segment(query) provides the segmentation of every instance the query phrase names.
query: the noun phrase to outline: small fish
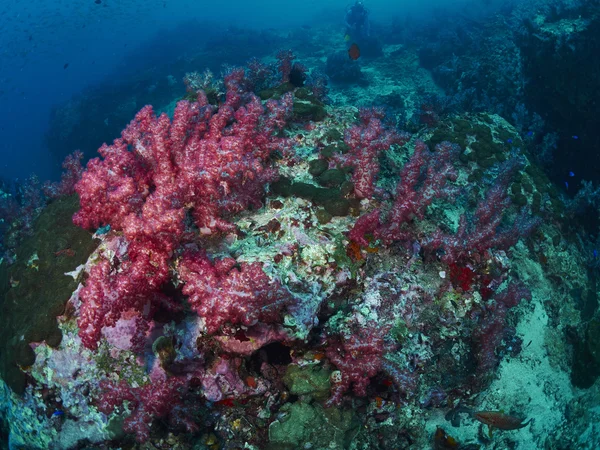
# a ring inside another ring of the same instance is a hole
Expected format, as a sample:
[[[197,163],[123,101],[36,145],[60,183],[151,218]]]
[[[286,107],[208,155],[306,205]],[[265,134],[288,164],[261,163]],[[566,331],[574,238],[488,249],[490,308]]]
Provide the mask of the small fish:
[[[527,136],[533,136],[534,132],[533,134],[533,131],[528,131]]]
[[[106,225],[106,226],[101,227],[97,229],[96,234],[98,235],[102,235],[108,233],[111,229],[110,225]]]
[[[569,174],[570,177],[574,177],[575,176],[574,172],[570,171]]]
[[[506,142],[510,144],[514,143],[513,142],[513,141],[510,137]]]
[[[350,47],[348,51],[349,58],[353,60],[357,60],[360,56],[360,50],[357,44],[355,43],[353,43]]]
[[[593,251],[593,255],[594,259],[597,259],[598,255],[598,250],[594,249]]]
[[[344,39],[347,43],[351,38],[349,34],[348,34],[347,33],[344,37]]]
[[[434,450],[459,449],[459,443],[452,437],[445,432],[442,428],[438,427],[434,435],[434,444],[433,446]]]
[[[490,437],[492,436],[492,432],[494,428],[502,430],[514,430],[522,428],[528,425],[532,419],[523,423],[523,419],[503,413],[502,411],[481,411],[473,413],[473,417],[477,420],[489,426],[488,427]]]
[[[246,379],[246,385],[255,390],[258,385],[256,378],[252,376],[247,376]]]
[[[572,139],[577,140],[580,138],[576,135],[574,135],[573,134]]]
[[[566,181],[564,182],[567,190],[569,189],[569,183]]]
[[[65,63],[63,67],[63,69],[67,69],[69,67],[69,63]]]
[[[325,357],[325,353],[321,352],[315,352],[313,355],[313,360],[320,361]]]
[[[64,415],[64,411],[58,409],[53,412],[52,417],[59,417]]]

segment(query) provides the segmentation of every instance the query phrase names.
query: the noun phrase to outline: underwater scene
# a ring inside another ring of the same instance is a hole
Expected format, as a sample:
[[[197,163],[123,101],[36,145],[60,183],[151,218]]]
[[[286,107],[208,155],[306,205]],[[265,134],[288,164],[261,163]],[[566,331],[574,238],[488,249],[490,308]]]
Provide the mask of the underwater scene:
[[[158,0],[2,0],[0,10],[0,450],[477,450],[600,450],[600,0],[307,0],[303,2]]]

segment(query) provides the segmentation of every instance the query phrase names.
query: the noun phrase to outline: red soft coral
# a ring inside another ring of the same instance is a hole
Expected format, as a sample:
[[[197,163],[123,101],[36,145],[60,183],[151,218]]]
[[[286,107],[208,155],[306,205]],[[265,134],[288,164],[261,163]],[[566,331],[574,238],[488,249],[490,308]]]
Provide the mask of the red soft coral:
[[[515,218],[511,227],[500,227],[506,209],[510,206],[511,201],[507,194],[507,187],[519,165],[518,159],[511,159],[502,166],[493,186],[487,192],[485,198],[479,202],[472,219],[469,221],[466,214],[461,215],[457,232],[452,234],[437,230],[422,242],[423,247],[429,251],[442,249],[443,253],[441,260],[447,263],[464,262],[469,256],[483,254],[486,250],[493,248],[505,250],[517,243],[521,237],[529,235],[540,223],[539,218],[532,217],[525,209]]]
[[[522,299],[529,301],[532,299],[530,290],[520,283],[512,282],[506,289],[495,296],[493,302],[487,305],[480,322],[473,334],[474,354],[477,361],[477,374],[476,385],[483,386],[488,382],[493,374],[493,370],[498,366],[499,359],[496,353],[496,349],[501,343],[508,328],[506,321],[508,310],[518,305]]]
[[[380,169],[379,158],[382,152],[388,150],[392,144],[404,145],[411,137],[405,133],[400,133],[383,125],[384,112],[379,109],[361,109],[360,114],[361,123],[351,126],[345,133],[344,140],[350,149],[348,153],[337,157],[342,166],[353,167],[352,179],[355,195],[360,198],[369,198],[375,193],[375,182]]]
[[[128,253],[119,260],[101,260],[97,268],[93,268],[81,294],[80,334],[86,347],[96,348],[103,326],[113,326],[124,311],[132,308],[140,310],[162,298],[160,288],[170,279],[169,264],[174,252],[181,245],[186,227],[186,217],[189,211],[201,233],[234,230],[230,218],[233,214],[261,204],[265,184],[277,179],[277,171],[269,159],[274,151],[286,152],[288,139],[275,135],[285,124],[293,106],[291,94],[285,95],[281,101],[269,100],[264,106],[255,95],[244,90],[244,70],[233,70],[224,78],[227,89],[225,102],[217,108],[208,104],[204,92],[199,93],[197,102],[182,101],[178,103],[172,120],[164,113],[157,117],[150,105],[143,108],[112,145],[104,145],[98,150],[103,159],[93,158],[75,188],[79,195],[81,208],[74,216],[75,223],[87,229],[109,224],[112,230],[123,233],[129,244]]]
[[[102,392],[97,401],[98,410],[105,414],[109,414],[126,401],[131,412],[123,422],[123,431],[135,434],[137,442],[144,443],[149,439],[152,424],[155,419],[167,418],[172,425],[185,428],[189,432],[197,432],[198,428],[191,415],[191,410],[184,401],[188,397],[187,390],[190,383],[190,376],[156,378],[152,383],[138,387],[133,387],[123,380],[117,384],[104,381],[99,384]]]
[[[355,394],[359,396],[366,396],[366,390],[371,378],[381,371],[383,363],[383,356],[388,347],[385,343],[384,337],[388,330],[380,327],[375,323],[370,323],[364,326],[360,326],[349,335],[336,336],[330,339],[326,352],[326,357],[339,369],[339,374],[333,373],[332,378],[332,395],[325,405],[330,406],[338,405],[341,401],[344,394],[352,387]]]
[[[423,219],[427,208],[436,198],[451,197],[455,195],[455,189],[446,186],[448,180],[455,180],[457,176],[453,163],[459,151],[459,147],[448,142],[443,142],[437,145],[434,152],[430,151],[424,142],[417,140],[414,149],[414,153],[402,169],[400,173],[401,181],[397,184],[395,201],[387,216],[383,219],[381,211],[377,209],[359,218],[350,233],[350,238],[367,247],[368,242],[364,234],[370,234],[388,244],[395,241],[406,241],[416,237],[415,231],[409,226],[414,218]]]
[[[212,262],[201,252],[186,252],[179,264],[179,276],[184,283],[183,293],[189,296],[189,301],[194,309],[204,320],[208,333],[216,333],[223,324],[238,324],[250,327],[259,323],[272,323],[281,321],[281,313],[284,308],[292,303],[293,297],[279,282],[271,279],[264,273],[261,263],[237,263],[233,258],[226,258]]]

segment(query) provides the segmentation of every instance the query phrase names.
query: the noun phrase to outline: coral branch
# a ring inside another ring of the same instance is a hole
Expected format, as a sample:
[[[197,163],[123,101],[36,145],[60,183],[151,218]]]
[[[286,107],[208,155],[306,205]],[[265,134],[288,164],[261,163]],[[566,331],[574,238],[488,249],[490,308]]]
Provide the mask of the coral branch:
[[[530,290],[521,284],[512,282],[503,292],[496,295],[493,302],[486,310],[478,327],[473,333],[474,351],[475,357],[477,361],[477,379],[478,384],[484,384],[490,377],[498,364],[498,357],[495,352],[497,348],[503,340],[507,327],[506,318],[508,311],[519,304],[523,298],[529,302],[532,298]]]
[[[395,241],[414,238],[414,231],[406,227],[414,218],[423,219],[427,207],[431,204],[434,199],[453,196],[455,191],[445,186],[447,181],[456,179],[457,174],[452,164],[458,153],[459,148],[455,145],[445,142],[437,145],[434,153],[430,152],[425,143],[419,140],[415,144],[415,151],[400,173],[401,180],[398,184],[394,203],[387,217],[382,221],[381,210],[375,210],[360,218],[350,233],[350,238],[362,245],[368,245],[365,234],[370,234],[388,244]]]
[[[371,378],[381,371],[384,353],[387,349],[384,340],[387,328],[381,329],[375,322],[355,329],[349,336],[337,336],[330,339],[326,352],[326,357],[340,370],[339,375],[332,375],[332,397],[327,401],[326,406],[332,406],[340,404],[343,395],[352,387],[355,394],[359,396],[366,396],[366,390]]]
[[[354,171],[352,177],[355,195],[360,198],[369,198],[375,193],[375,182],[380,169],[379,164],[379,158],[382,152],[389,149],[392,144],[404,145],[411,137],[405,133],[399,133],[392,129],[385,127],[382,122],[384,115],[383,110],[374,109],[361,109],[360,114],[361,123],[353,126],[345,131],[344,140],[351,150],[347,154],[338,156],[338,161],[345,167],[352,167]]]
[[[473,215],[473,219],[470,224],[466,215],[461,216],[458,230],[454,235],[445,233],[438,229],[422,243],[422,247],[432,250],[443,249],[442,261],[449,263],[454,263],[472,254],[481,253],[488,249],[493,248],[505,250],[514,245],[521,237],[529,235],[539,224],[540,220],[529,215],[526,211],[522,211],[517,217],[511,227],[502,229],[500,225],[506,208],[512,203],[506,193],[507,186],[518,165],[516,159],[507,162],[500,172],[493,187],[488,190],[485,199],[480,201]]]
[[[264,272],[261,263],[237,263],[232,257],[211,262],[202,252],[187,252],[179,263],[179,276],[184,283],[183,293],[189,296],[189,303],[203,320],[209,334],[216,333],[223,324],[239,324],[250,327],[260,322],[265,323],[280,322],[282,309],[293,301],[293,297],[279,282],[271,280]]]

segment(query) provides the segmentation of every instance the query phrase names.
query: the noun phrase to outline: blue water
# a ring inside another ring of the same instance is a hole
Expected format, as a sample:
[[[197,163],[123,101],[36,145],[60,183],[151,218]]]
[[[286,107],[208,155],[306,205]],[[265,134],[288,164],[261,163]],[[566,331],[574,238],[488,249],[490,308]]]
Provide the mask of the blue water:
[[[60,162],[50,156],[44,140],[52,107],[66,103],[75,95],[100,83],[125,82],[135,71],[161,64],[161,59],[170,59],[195,48],[215,33],[224,33],[231,26],[258,30],[266,28],[285,29],[327,22],[342,28],[344,1],[311,1],[286,4],[273,1],[229,1],[226,6],[204,1],[182,0],[116,1],[106,0],[97,5],[93,0],[71,1],[8,1],[0,4],[0,120],[1,124],[0,153],[1,157],[0,176],[8,179],[23,178],[34,172],[43,179],[58,178]],[[374,20],[389,18],[393,14],[427,15],[444,1],[424,4],[420,2],[387,2],[379,0],[368,3]],[[161,34],[172,32],[192,20],[198,21],[198,28],[184,35],[194,37],[180,42],[176,32],[168,34],[171,42],[155,51],[143,47],[141,55],[135,48],[151,40],[160,40]],[[457,2],[450,2],[453,8],[462,6]]]

